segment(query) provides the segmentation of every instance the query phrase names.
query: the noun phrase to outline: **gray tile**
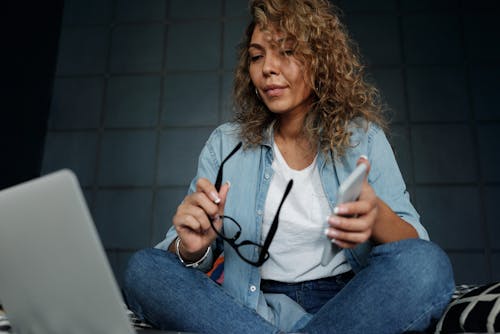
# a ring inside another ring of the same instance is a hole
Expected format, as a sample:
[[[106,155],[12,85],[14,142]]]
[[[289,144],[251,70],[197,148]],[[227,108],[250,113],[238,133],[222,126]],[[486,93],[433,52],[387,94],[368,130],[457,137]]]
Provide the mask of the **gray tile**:
[[[500,281],[500,252],[494,252],[492,255],[492,261],[491,265],[492,269],[492,280],[495,281]]]
[[[466,50],[468,58],[471,62],[481,62],[500,61],[500,44],[492,42],[500,40],[500,29],[497,23],[498,21],[498,14],[493,12],[487,12],[489,13],[472,14],[464,16],[464,30]]]
[[[500,108],[498,108],[498,93],[500,90],[500,82],[498,79],[500,76],[500,65],[493,66],[490,65],[486,66],[475,66],[471,67],[470,75],[471,81],[471,87],[475,118],[481,120],[500,120]]]
[[[420,186],[416,188],[417,199],[415,204],[421,216],[421,220],[427,229],[432,240],[444,248],[453,250],[466,249],[479,249],[483,248],[485,244],[481,214],[479,191],[478,187],[466,186],[454,186],[444,187]]]
[[[200,22],[178,23],[169,25],[168,30],[166,53],[166,66],[167,70],[214,70],[220,67],[221,51],[221,23],[217,21],[198,21]]]
[[[462,0],[462,4],[463,8],[468,9],[472,9],[491,10],[498,10],[500,7],[500,3],[496,0]]]
[[[191,74],[168,74],[165,79],[164,90],[164,101],[162,113],[162,122],[168,126],[199,126],[214,125],[218,123],[219,100],[219,77],[217,73],[195,73]]]
[[[380,90],[383,100],[389,107],[390,118],[392,122],[401,122],[407,120],[406,114],[404,84],[403,76],[401,70],[397,68],[398,69],[376,69],[370,70],[373,74],[377,88]]]
[[[162,189],[157,192],[155,203],[153,230],[153,239],[152,243],[156,244],[164,239],[167,231],[172,225],[172,220],[178,207],[186,195],[188,190],[188,186],[183,187],[179,187]]]
[[[155,149],[156,145],[156,131],[108,131],[103,134],[100,156],[100,161],[98,181],[100,185],[112,185],[139,186],[152,185],[154,181]]]
[[[115,22],[159,21],[165,20],[166,8],[166,0],[150,0],[146,1],[124,0],[118,0],[116,5],[116,9]]]
[[[115,256],[116,258],[115,262],[115,266],[113,268],[114,274],[116,279],[119,286],[123,287],[124,280],[124,276],[126,271],[129,260],[134,253],[135,252],[125,251],[118,251]]]
[[[454,271],[456,284],[484,284],[490,281],[488,273],[488,264],[484,254],[482,253],[452,253],[448,252]]]
[[[57,74],[97,74],[104,73],[106,69],[106,59],[108,47],[108,28],[99,26],[89,26],[85,27],[66,27],[61,31],[57,68]]]
[[[161,76],[113,76],[108,82],[105,117],[105,126],[114,127],[152,126],[156,125],[158,119],[161,87]]]
[[[416,198],[417,200],[416,191],[416,186],[410,185],[412,184],[407,184],[407,192],[408,192],[410,196],[410,200],[413,205],[415,206]]]
[[[188,186],[191,181],[195,176],[197,167],[198,157],[213,128],[194,128],[192,129],[174,129],[166,130],[161,134],[158,173],[158,184],[166,186]]]
[[[238,47],[241,42],[246,29],[248,23],[244,20],[238,19],[233,20],[226,20],[224,24],[224,44],[223,59],[224,69],[231,69],[235,68],[237,64],[238,54]]]
[[[448,10],[457,9],[458,5],[458,0],[401,0],[401,9],[405,11],[422,10]]]
[[[412,141],[414,156],[414,169],[416,182],[433,183],[475,182],[477,178],[476,162],[471,158],[475,155],[471,131],[468,126],[462,125],[415,125],[412,129]]]
[[[201,18],[211,18],[218,17],[222,14],[221,11],[221,0],[212,0],[208,1],[204,0],[192,0],[188,1],[182,0],[170,0],[169,17],[177,19],[182,18],[182,19]]]
[[[248,22],[250,19],[249,6],[249,2],[246,0],[233,0],[229,1],[225,1],[225,16],[242,16],[246,17]]]
[[[82,191],[85,199],[86,204],[89,209],[92,207],[93,199],[93,192],[91,189],[85,188],[82,187]]]
[[[347,19],[347,28],[351,33],[355,41],[359,44],[362,55],[366,60],[368,64],[399,64],[401,60],[400,41],[399,34],[398,19],[396,15],[392,14],[351,14]]]
[[[371,0],[340,0],[338,1],[331,1],[335,4],[339,4],[342,9],[346,11],[367,11],[394,10],[397,8],[397,4],[396,0],[373,1]]]
[[[162,62],[164,35],[164,26],[161,24],[137,24],[135,25],[119,25],[115,27],[112,33],[112,42],[111,49],[110,68],[112,72],[124,73],[137,72],[160,72],[162,67]]]
[[[152,223],[152,190],[99,190],[96,195],[96,202],[93,213],[98,231],[105,248],[112,249],[138,249],[150,246],[150,238]]]
[[[97,132],[70,132],[66,133],[48,132],[46,137],[44,154],[42,166],[42,173],[44,174],[64,168],[70,168],[77,176],[81,185],[89,185],[93,184],[96,164],[97,150]]]
[[[99,128],[103,101],[104,81],[103,77],[92,77],[90,78],[56,78],[54,84],[54,88],[49,119],[49,128],[58,129]]]
[[[117,256],[118,252],[114,250],[105,250],[105,252],[109,265],[110,265],[114,275],[116,280],[117,266],[118,268]]]
[[[500,165],[500,125],[494,124],[486,124],[478,126],[479,153],[482,177],[486,181],[491,181],[496,182],[500,181],[499,167]]]
[[[233,84],[234,74],[231,72],[225,72],[223,76],[222,89],[222,113],[221,122],[226,122],[232,120],[234,116],[235,108],[234,110],[233,89]]]
[[[464,56],[461,42],[459,16],[451,14],[430,13],[428,14],[421,14],[407,15],[403,16],[403,29],[405,61],[411,64],[457,64],[463,62]]]
[[[65,0],[64,5],[63,24],[108,24],[112,22],[113,8],[112,0],[89,0],[85,1],[77,0]]]
[[[484,193],[484,207],[487,224],[489,241],[491,248],[495,249],[500,252],[500,225],[498,219],[498,209],[500,201],[500,186],[486,186]]]
[[[411,161],[411,144],[409,138],[409,132],[407,128],[403,126],[393,125],[390,130],[390,142],[393,147],[394,153],[400,169],[406,183],[412,182],[413,178],[412,162]]]
[[[445,122],[456,121],[462,121],[467,119],[469,104],[465,76],[465,71],[462,67],[457,68],[441,67],[439,68],[411,68],[407,70],[408,94],[410,116],[413,121],[441,121]]]

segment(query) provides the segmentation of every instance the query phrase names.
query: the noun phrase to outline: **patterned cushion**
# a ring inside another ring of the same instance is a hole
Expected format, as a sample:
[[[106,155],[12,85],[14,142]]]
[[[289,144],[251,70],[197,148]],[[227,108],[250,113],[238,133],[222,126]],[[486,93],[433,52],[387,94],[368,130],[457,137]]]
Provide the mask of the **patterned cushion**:
[[[0,334],[5,333],[10,333],[10,330],[11,328],[7,318],[1,308],[1,304],[0,307]]]
[[[500,333],[500,282],[496,282],[478,287],[451,302],[436,327],[435,334],[454,333]]]

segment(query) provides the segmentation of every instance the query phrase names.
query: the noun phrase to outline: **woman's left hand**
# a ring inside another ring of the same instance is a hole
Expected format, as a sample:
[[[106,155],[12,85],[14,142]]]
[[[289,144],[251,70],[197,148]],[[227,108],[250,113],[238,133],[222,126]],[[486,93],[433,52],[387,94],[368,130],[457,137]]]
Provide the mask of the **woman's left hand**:
[[[338,205],[335,209],[335,214],[328,218],[329,229],[328,227],[326,234],[329,239],[340,247],[345,248],[353,248],[359,244],[364,242],[372,237],[373,230],[378,213],[378,199],[372,187],[368,184],[366,175],[363,184],[359,199],[354,202],[350,202]],[[367,175],[368,175],[370,167],[368,160],[362,157],[357,163],[363,163],[367,164]]]

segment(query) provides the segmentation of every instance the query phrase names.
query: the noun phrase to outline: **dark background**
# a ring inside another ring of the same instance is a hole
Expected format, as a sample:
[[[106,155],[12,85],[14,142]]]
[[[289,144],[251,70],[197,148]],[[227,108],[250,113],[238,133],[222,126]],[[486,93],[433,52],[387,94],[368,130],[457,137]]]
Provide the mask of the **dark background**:
[[[1,188],[62,168],[71,168],[78,175],[111,263],[120,281],[124,265],[132,252],[161,240],[195,170],[197,156],[210,131],[231,117],[230,92],[237,44],[248,19],[245,0],[61,0],[7,5],[6,32],[7,37],[3,54],[7,57],[3,91],[2,162],[0,184]],[[496,21],[500,14],[498,1],[476,0],[345,0],[335,2],[344,12],[343,19],[362,50],[372,78],[378,85],[392,111],[391,141],[414,203],[433,239],[447,251],[454,266],[457,283],[481,283],[500,279],[500,222],[496,211],[500,197],[500,177],[497,172],[500,161],[500,109],[497,102],[500,72],[500,29]]]

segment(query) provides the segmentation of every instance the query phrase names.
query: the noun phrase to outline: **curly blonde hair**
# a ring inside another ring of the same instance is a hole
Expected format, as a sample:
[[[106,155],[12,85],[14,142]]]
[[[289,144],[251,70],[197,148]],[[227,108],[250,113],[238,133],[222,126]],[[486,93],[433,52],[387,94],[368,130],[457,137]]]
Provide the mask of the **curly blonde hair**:
[[[344,26],[339,19],[338,10],[326,0],[252,0],[250,4],[252,20],[247,28],[242,42],[239,47],[239,60],[235,71],[234,84],[234,101],[236,105],[235,121],[240,124],[242,138],[247,145],[256,145],[262,142],[265,130],[277,117],[265,105],[257,95],[249,73],[250,59],[248,49],[255,26],[265,29],[273,28],[287,35],[286,42],[293,42],[294,56],[306,67],[304,72],[309,74],[306,80],[313,91],[313,103],[312,108],[305,117],[303,129],[304,136],[312,143],[319,142],[321,151],[333,150],[341,157],[350,145],[350,133],[348,126],[355,118],[361,118],[386,128],[380,95],[377,89],[365,80],[364,67],[361,62],[357,46],[350,38]]]

